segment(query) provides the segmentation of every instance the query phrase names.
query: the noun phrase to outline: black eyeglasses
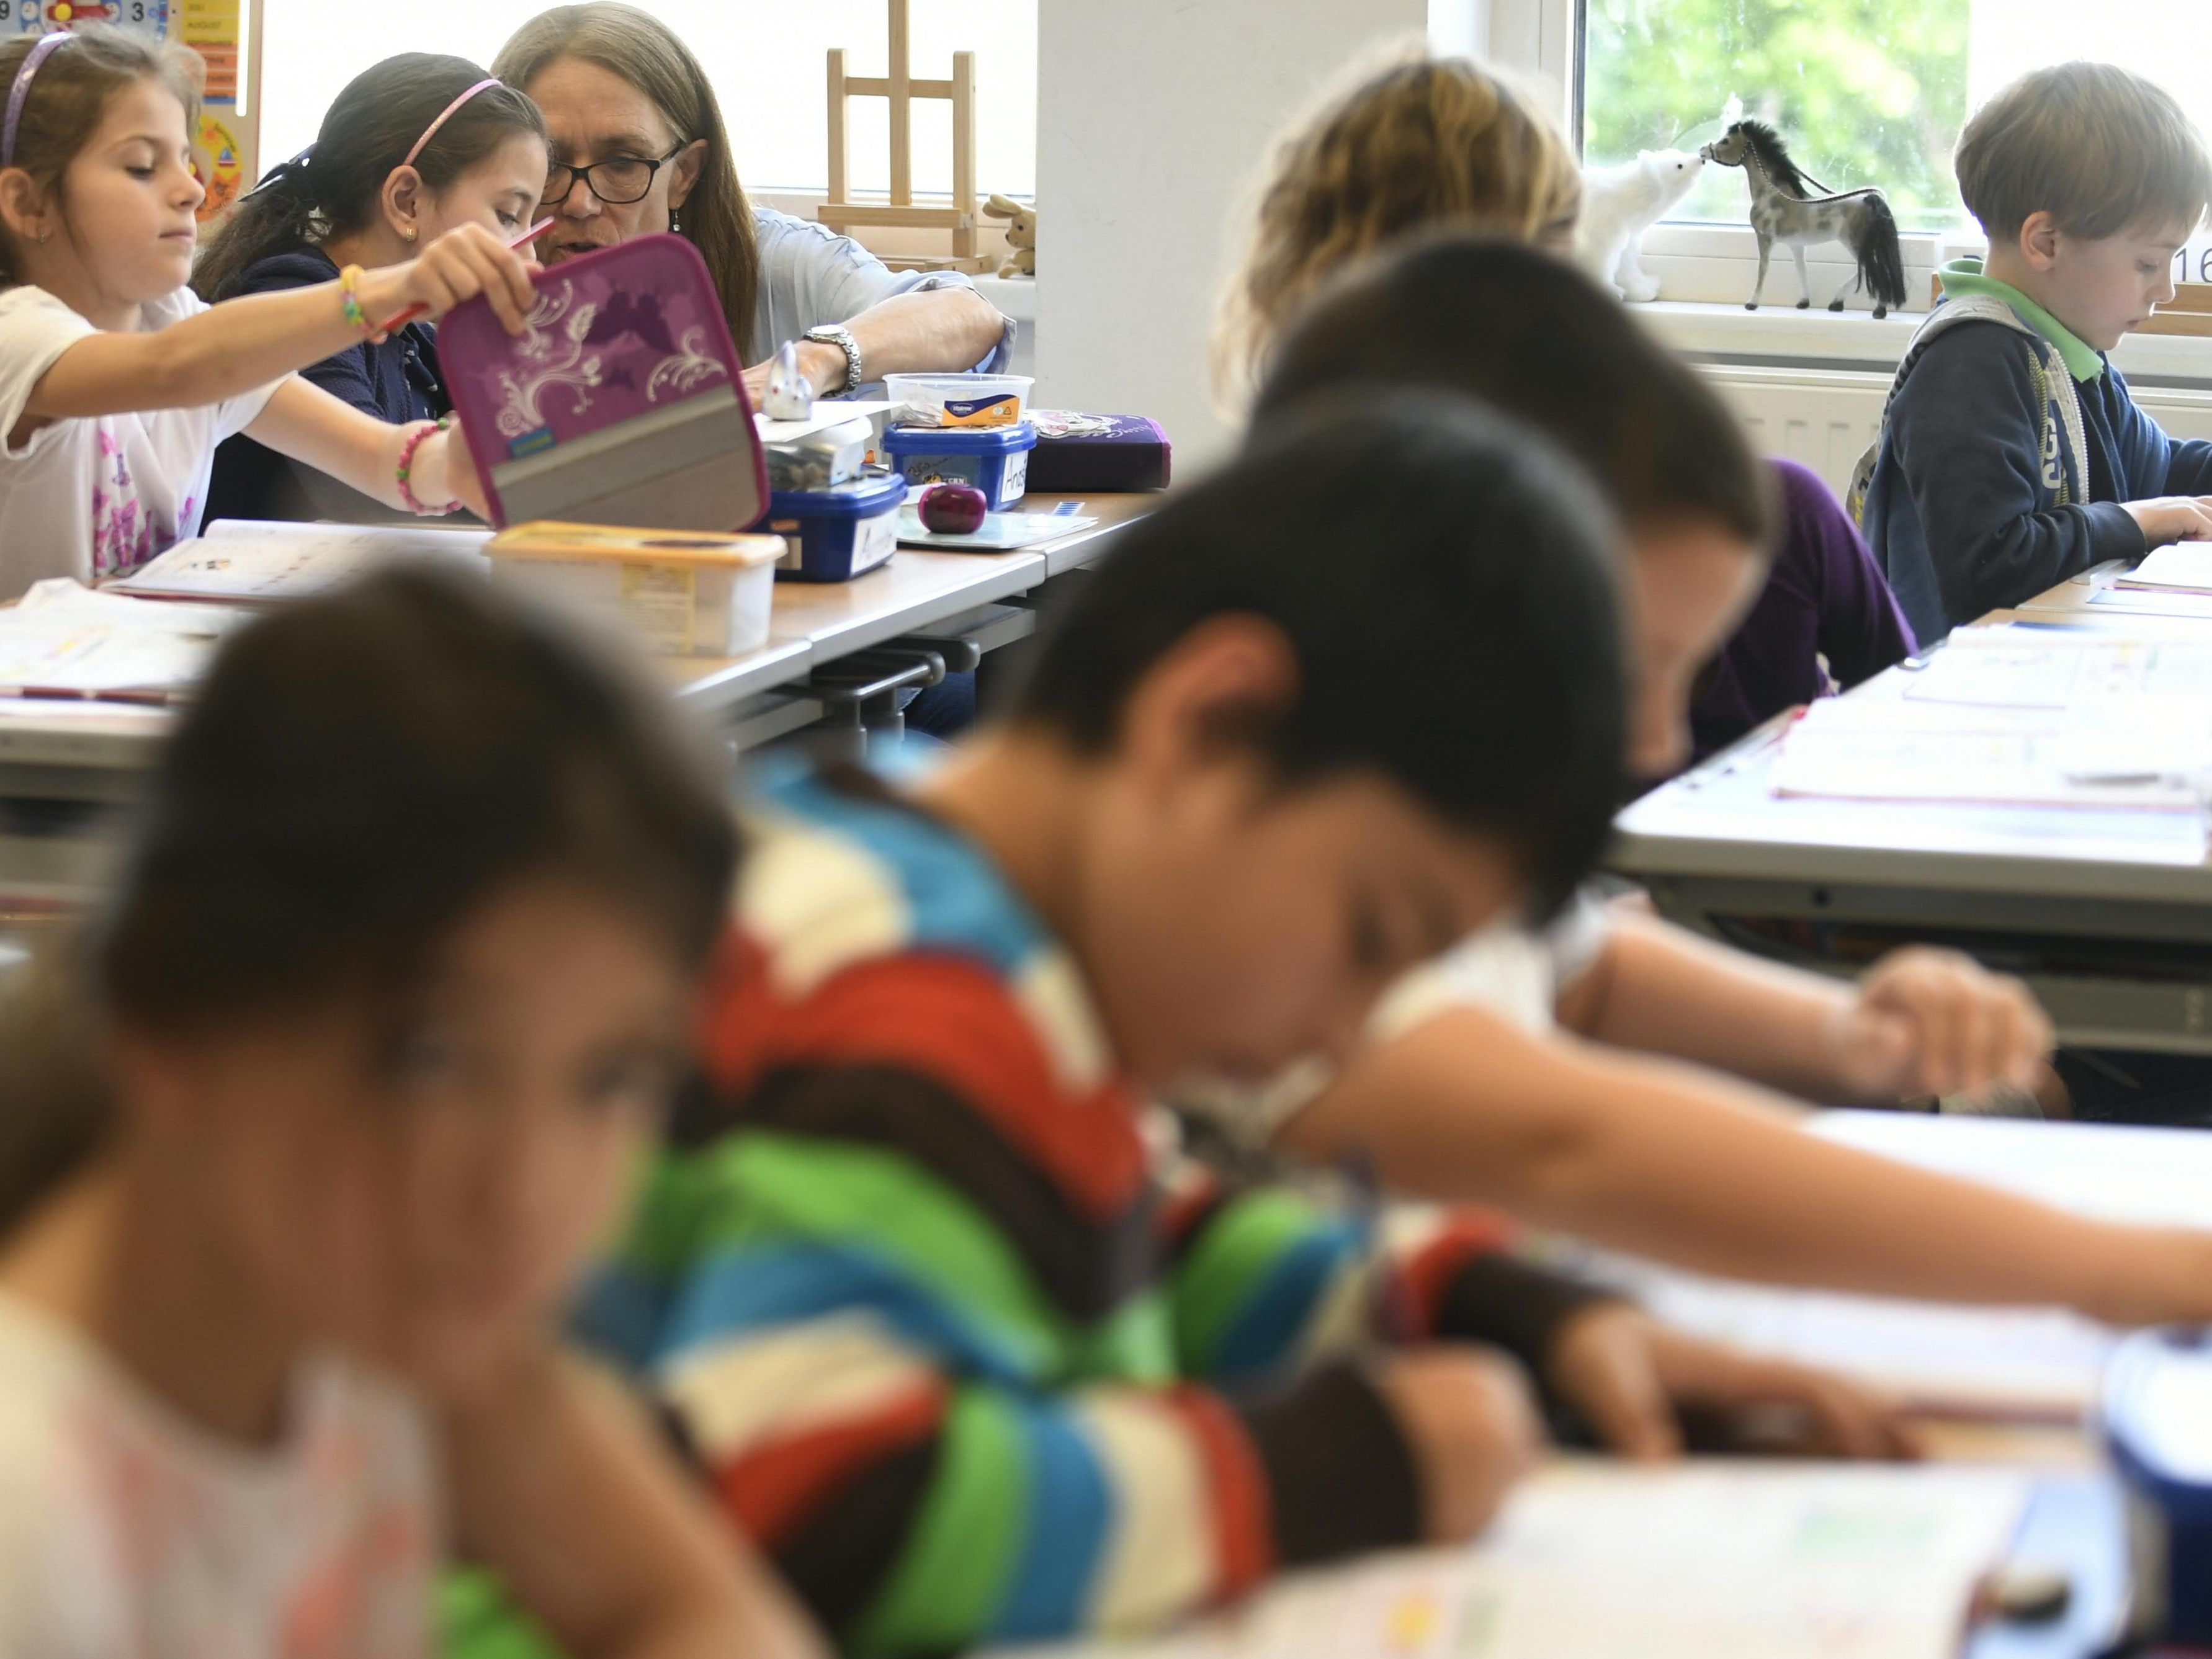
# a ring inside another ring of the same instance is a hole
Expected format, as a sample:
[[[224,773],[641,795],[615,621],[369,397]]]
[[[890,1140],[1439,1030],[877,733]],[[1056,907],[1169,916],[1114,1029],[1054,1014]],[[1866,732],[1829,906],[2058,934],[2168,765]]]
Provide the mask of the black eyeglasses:
[[[648,193],[658,171],[690,146],[686,140],[659,158],[650,160],[625,156],[612,157],[581,167],[555,162],[549,165],[540,204],[541,210],[556,208],[566,200],[579,180],[584,181],[599,201],[608,205],[624,205],[641,200]]]

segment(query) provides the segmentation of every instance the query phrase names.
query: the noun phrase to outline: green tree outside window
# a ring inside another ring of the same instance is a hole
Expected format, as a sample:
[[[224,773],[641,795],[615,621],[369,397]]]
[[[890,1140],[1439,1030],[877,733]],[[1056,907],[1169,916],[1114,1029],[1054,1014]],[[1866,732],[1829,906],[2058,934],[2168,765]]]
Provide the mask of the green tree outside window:
[[[1836,191],[1880,185],[1905,230],[1946,230],[1964,222],[1950,158],[1966,115],[1969,0],[1587,0],[1584,69],[1585,156],[1593,166],[1631,159],[1641,149],[1697,147],[1719,135],[1722,110],[1731,94],[1741,100],[1745,113],[1775,125],[1805,170]],[[1711,167],[1673,217],[1731,222],[1744,221],[1748,194],[1740,173]]]

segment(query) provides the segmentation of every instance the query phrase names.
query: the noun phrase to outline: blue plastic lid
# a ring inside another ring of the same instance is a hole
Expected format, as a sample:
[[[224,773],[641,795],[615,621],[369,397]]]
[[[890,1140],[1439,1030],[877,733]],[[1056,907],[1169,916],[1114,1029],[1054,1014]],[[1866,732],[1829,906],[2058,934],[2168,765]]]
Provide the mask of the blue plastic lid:
[[[2142,1331],[2121,1341],[2108,1367],[2101,1392],[2101,1413],[2108,1444],[2120,1467],[2140,1485],[2150,1488],[2169,1509],[2187,1509],[2201,1518],[2212,1505],[2212,1334],[2199,1326]]]
[[[886,428],[884,447],[890,454],[993,454],[1009,453],[1033,448],[1036,441],[1036,429],[1032,422],[1024,420],[1005,426],[992,428],[930,428],[893,426]]]
[[[908,486],[904,476],[887,471],[868,470],[853,479],[823,489],[803,490],[775,490],[771,495],[768,518],[784,517],[863,519],[890,510],[903,503]]]

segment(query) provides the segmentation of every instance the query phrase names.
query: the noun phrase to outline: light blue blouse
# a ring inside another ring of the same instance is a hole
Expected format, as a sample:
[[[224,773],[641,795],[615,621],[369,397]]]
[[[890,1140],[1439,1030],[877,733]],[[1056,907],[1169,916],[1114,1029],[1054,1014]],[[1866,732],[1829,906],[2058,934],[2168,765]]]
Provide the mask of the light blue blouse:
[[[885,300],[903,294],[975,285],[966,275],[951,272],[893,272],[859,243],[821,224],[756,206],[753,210],[761,275],[747,362],[765,362],[785,340],[798,339],[810,326],[843,322]],[[1017,324],[1003,318],[1002,333],[997,346],[973,368],[988,372],[1001,369],[1011,356]]]

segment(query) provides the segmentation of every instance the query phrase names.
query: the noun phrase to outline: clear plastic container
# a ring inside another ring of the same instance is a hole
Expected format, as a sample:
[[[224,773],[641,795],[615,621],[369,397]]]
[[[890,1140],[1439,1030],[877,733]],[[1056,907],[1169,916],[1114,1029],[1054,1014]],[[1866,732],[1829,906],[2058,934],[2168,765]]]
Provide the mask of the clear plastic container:
[[[1030,376],[966,373],[890,374],[884,378],[885,394],[895,405],[892,424],[927,428],[985,428],[1012,425],[1022,418],[1034,381]]]

